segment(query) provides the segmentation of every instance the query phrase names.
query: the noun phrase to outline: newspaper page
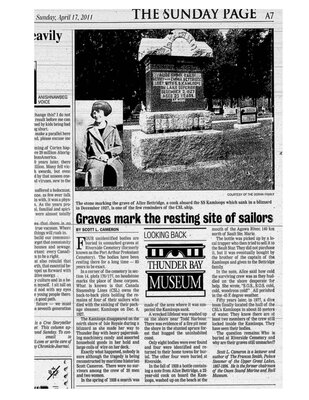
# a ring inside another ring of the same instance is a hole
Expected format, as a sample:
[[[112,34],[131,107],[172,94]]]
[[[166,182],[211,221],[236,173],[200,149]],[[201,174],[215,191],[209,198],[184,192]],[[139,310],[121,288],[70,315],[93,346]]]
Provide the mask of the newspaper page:
[[[281,243],[281,174],[282,160],[281,125],[282,20],[281,10],[242,9],[120,9],[114,10],[37,10],[34,14],[34,165],[34,213],[34,336],[35,366],[34,387],[38,389],[60,389],[120,386],[281,387],[282,358]]]

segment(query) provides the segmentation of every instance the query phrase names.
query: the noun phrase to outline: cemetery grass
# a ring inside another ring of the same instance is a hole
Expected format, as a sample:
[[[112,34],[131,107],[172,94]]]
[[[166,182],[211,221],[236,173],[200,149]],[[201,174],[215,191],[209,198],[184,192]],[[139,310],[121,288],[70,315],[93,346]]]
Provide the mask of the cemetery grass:
[[[124,164],[124,187],[115,189],[118,190],[268,190],[274,188],[273,171],[273,126],[271,121],[262,121],[262,126],[254,129],[247,129],[238,131],[233,129],[233,123],[223,123],[214,125],[214,129],[219,130],[224,130],[221,161],[224,166],[217,168],[202,168],[186,169],[186,171],[149,173],[135,167],[131,158],[131,132],[124,128],[123,142],[124,152],[123,156]],[[104,190],[115,190],[114,188],[104,188]]]

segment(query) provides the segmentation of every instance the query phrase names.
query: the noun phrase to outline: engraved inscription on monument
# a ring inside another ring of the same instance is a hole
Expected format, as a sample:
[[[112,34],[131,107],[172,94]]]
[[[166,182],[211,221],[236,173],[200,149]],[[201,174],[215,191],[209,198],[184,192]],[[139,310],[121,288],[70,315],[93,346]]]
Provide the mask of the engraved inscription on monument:
[[[183,102],[187,99],[196,99],[196,87],[202,87],[202,73],[180,72],[153,72],[153,87],[161,87],[160,94],[160,98],[172,100],[172,102]]]

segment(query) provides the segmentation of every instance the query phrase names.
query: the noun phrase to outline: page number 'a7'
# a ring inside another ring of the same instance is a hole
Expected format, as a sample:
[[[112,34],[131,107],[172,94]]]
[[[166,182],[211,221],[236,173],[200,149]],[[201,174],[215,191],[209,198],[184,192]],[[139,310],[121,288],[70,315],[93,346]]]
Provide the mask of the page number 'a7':
[[[267,12],[265,18],[266,19],[271,19],[272,20],[274,16],[274,12]]]

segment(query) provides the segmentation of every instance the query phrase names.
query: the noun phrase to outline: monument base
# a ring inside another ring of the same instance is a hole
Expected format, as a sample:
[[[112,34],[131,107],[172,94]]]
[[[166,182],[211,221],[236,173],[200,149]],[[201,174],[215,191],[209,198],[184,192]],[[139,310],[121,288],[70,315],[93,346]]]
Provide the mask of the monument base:
[[[234,129],[249,129],[256,128],[261,126],[261,123],[259,122],[255,123],[250,123],[240,124],[238,123],[234,124]]]
[[[204,130],[202,131],[178,132],[161,133],[151,135],[138,131],[132,132],[131,146],[132,158],[132,162],[137,168],[145,170],[161,168],[173,166],[187,166],[203,162],[220,160],[224,158],[222,142],[223,140],[223,132],[216,130]]]
[[[139,123],[141,131],[148,134],[167,133],[201,130],[212,130],[212,114],[210,111],[202,110],[196,110],[194,111],[173,111],[157,112],[141,111],[139,118]]]

